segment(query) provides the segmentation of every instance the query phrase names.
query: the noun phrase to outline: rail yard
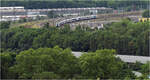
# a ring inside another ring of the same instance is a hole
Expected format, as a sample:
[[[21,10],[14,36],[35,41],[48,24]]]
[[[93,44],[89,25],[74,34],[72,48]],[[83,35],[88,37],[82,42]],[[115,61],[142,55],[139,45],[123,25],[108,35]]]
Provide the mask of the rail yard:
[[[0,11],[0,25],[1,33],[0,48],[1,54],[0,52],[1,74],[0,79],[20,79],[33,79],[47,80],[51,79],[68,80],[106,80],[118,80],[133,80],[131,79],[140,80],[146,80],[150,79],[150,25],[150,9],[149,11],[150,5],[148,0],[83,0],[1,0]]]
[[[90,8],[69,8],[51,9],[24,9],[24,7],[1,7],[0,9],[2,10],[1,13],[1,17],[0,21],[17,21],[23,19],[37,19],[37,15],[39,17],[44,17],[45,19],[43,23],[43,21],[37,24],[40,28],[41,27],[46,23],[50,23],[48,24],[52,26],[56,26],[58,27],[62,26],[66,24],[68,24],[73,27],[78,26],[76,25],[85,26],[92,26],[93,28],[96,27],[103,27],[104,24],[110,23],[114,21],[114,22],[118,21],[117,22],[124,18],[128,18],[130,16],[137,16],[136,20],[141,17],[141,13],[144,11],[138,11],[126,12],[114,13],[116,12],[112,10],[114,9],[102,7]],[[59,16],[55,18],[53,17],[50,19],[46,18],[49,16],[47,15],[49,11],[51,11],[55,12]],[[35,24],[30,24],[32,25],[26,25],[24,26],[31,27]],[[67,12],[69,12],[67,16],[66,15]],[[76,15],[70,15],[72,14],[78,14]],[[60,15],[64,15],[65,16],[60,16]],[[31,23],[29,22],[28,22],[29,24]],[[89,14],[84,14],[87,13]],[[36,22],[35,20],[34,22]]]

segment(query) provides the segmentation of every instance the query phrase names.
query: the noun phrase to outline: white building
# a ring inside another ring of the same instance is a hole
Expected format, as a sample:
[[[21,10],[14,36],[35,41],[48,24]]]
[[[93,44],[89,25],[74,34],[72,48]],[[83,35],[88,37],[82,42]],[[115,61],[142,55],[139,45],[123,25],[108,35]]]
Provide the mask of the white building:
[[[25,8],[21,6],[16,6],[18,7],[0,7],[0,10],[21,10]]]

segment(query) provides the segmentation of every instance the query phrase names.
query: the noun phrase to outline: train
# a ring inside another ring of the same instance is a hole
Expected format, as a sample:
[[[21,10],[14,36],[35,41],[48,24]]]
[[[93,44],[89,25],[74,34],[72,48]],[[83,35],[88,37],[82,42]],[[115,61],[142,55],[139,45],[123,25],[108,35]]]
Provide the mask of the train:
[[[97,18],[96,15],[91,15],[89,16],[84,16],[73,18],[60,21],[61,22],[56,23],[56,27],[62,26],[63,25],[69,23],[80,21],[85,20],[96,19]]]

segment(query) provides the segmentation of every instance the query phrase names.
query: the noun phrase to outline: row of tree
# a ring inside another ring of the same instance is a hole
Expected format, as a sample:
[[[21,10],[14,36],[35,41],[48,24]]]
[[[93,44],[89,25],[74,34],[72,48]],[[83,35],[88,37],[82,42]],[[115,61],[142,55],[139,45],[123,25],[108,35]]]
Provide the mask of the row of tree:
[[[18,54],[11,52],[4,52],[0,54],[1,60],[1,78],[4,79],[98,79],[96,78],[105,79],[123,79],[127,77],[135,79],[134,78],[136,77],[134,75],[124,62],[123,62],[118,58],[115,57],[116,52],[114,51],[116,50],[110,50],[106,49],[102,50],[97,50],[96,52],[92,52],[84,54],[79,58],[77,58],[72,54],[70,49],[62,49],[57,46],[53,48],[45,48],[31,49],[23,51]]]
[[[58,46],[53,47],[55,48],[46,48],[30,49],[23,51],[18,54],[17,54],[13,52],[4,52],[0,54],[1,60],[1,79],[119,79],[123,80],[136,79],[147,79],[148,77],[147,75],[149,74],[150,68],[149,66],[150,62],[143,64],[138,63],[134,64],[134,66],[129,67],[129,64],[125,63],[120,60],[120,58],[115,57],[116,53],[116,51],[112,49],[108,49],[98,50],[94,52],[85,53],[78,58],[73,55],[71,50],[68,48],[63,50],[63,49],[58,47]],[[143,75],[139,77],[137,77],[131,72],[136,69],[138,68],[138,71],[142,73]]]
[[[135,10],[140,8],[144,8],[144,9],[148,8],[149,2],[148,0],[137,0],[139,1],[131,0],[133,1],[129,0],[105,0],[107,1],[103,0],[87,0],[89,1],[85,0],[60,0],[62,1],[58,0],[51,0],[47,1],[49,0],[44,1],[42,0],[43,1],[37,0],[39,1],[35,0],[25,0],[19,1],[21,0],[16,1],[6,0],[2,0],[1,5],[2,6],[25,6],[23,7],[33,9],[37,9],[42,8],[40,9],[47,8],[72,8],[72,7],[76,8],[80,7],[78,8],[85,7],[111,7],[113,8],[126,7],[126,9],[133,9]]]
[[[79,26],[74,30],[73,30],[67,25],[63,28],[49,27],[51,26],[46,25],[42,28],[37,29],[20,27],[14,28],[4,28],[1,26],[2,27],[1,34],[1,51],[6,51],[6,50],[10,51],[14,51],[19,52],[23,50],[28,50],[26,49],[32,48],[36,49],[42,47],[53,47],[57,45],[61,47],[62,48],[70,48],[74,51],[84,51],[86,52],[91,51],[95,51],[98,49],[116,49],[117,53],[121,54],[130,55],[136,55],[149,56],[149,35],[150,31],[149,22],[142,22],[134,23],[131,21],[126,19],[120,22],[109,24],[104,26],[104,28],[100,29],[94,28],[96,29],[91,29],[88,27],[83,27]],[[3,24],[5,27],[5,22]],[[8,24],[7,21],[6,24]]]
[[[145,10],[142,15],[142,17],[146,18],[150,18],[150,10]]]

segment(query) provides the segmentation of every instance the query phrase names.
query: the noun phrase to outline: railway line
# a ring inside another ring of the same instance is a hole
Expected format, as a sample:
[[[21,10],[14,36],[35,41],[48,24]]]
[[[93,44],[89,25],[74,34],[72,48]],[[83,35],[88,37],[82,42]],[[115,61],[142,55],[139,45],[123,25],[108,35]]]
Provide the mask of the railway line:
[[[106,20],[104,19],[115,18],[124,18],[130,16],[134,16],[132,15],[136,16],[140,16],[142,13],[142,11],[137,11],[133,12],[128,12],[113,14],[115,13],[103,14],[94,15],[84,16],[76,17],[68,19],[66,19],[59,21],[58,19],[58,23],[57,21],[55,25],[58,27],[63,26],[65,24],[75,23],[76,22],[88,20],[92,20],[95,19],[93,20],[98,19],[102,19]],[[104,20],[104,23],[107,23],[107,21],[105,22]]]
[[[88,19],[85,18],[86,16],[73,16],[61,17],[53,18],[42,21],[38,21],[38,23],[39,24],[43,24],[43,25],[37,25],[42,28],[44,24],[47,23],[48,22],[50,26],[57,26],[60,27],[66,24],[68,24],[72,27],[74,27],[78,25],[84,25],[88,26],[87,25],[91,27],[92,26],[97,27],[102,25],[100,24],[105,24],[110,23],[114,21],[114,22],[118,22],[119,21],[123,18],[134,15],[135,16],[140,16],[142,13],[142,11],[136,11],[132,12],[128,12],[113,14],[115,13],[100,14],[95,15],[96,17],[95,19],[95,17]],[[59,23],[62,22],[64,23],[59,26],[58,26],[58,22]],[[80,17],[84,18],[83,19],[80,19]],[[35,24],[38,24],[36,23],[32,24],[34,25]],[[28,22],[29,24],[31,23],[29,22]],[[31,26],[29,27],[32,27],[32,25]],[[91,16],[90,14],[89,16]],[[30,25],[26,25],[28,26]]]

